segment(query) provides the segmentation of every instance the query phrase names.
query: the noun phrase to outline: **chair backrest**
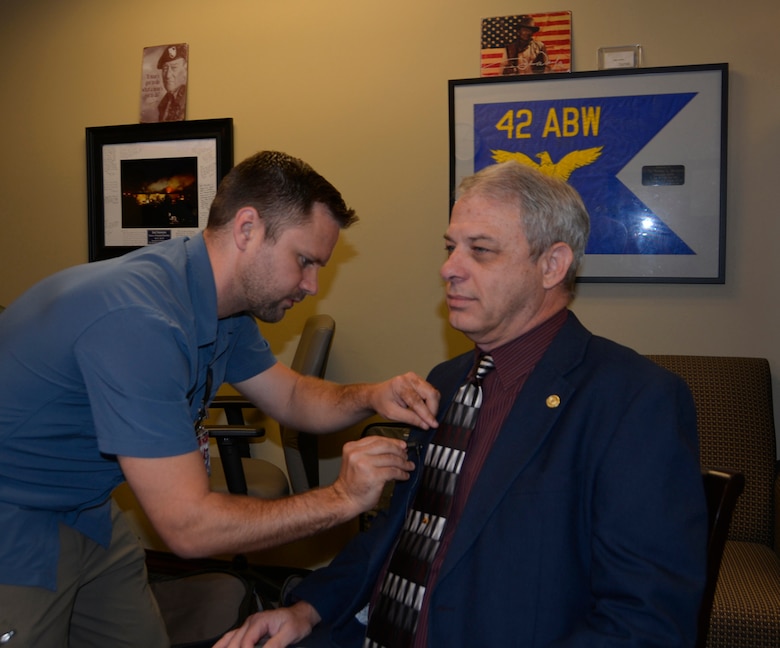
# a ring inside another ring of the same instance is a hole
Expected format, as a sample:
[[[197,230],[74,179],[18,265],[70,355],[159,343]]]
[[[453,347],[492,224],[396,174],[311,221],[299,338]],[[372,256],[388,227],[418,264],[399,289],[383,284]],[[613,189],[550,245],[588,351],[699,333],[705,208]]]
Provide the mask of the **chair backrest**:
[[[732,470],[721,469],[717,470],[707,470],[702,473],[708,509],[708,528],[709,532],[707,552],[707,577],[698,619],[698,631],[696,648],[705,648],[706,644],[713,601],[721,562],[734,510],[738,499],[743,491],[745,482],[744,475]]]
[[[744,491],[736,507],[729,534],[729,540],[756,542],[772,547],[774,532],[773,494],[776,456],[776,444],[771,385],[771,375],[768,360],[761,358],[672,355],[648,355],[650,359],[682,377],[690,388],[697,408],[701,469],[727,467],[743,474],[745,481]]]
[[[319,466],[318,445],[316,435],[304,433],[282,426],[281,433],[286,465],[293,493],[304,492],[319,485]],[[323,377],[325,371],[335,329],[335,321],[328,315],[322,314],[313,316],[307,319],[291,365],[292,369],[302,374]]]

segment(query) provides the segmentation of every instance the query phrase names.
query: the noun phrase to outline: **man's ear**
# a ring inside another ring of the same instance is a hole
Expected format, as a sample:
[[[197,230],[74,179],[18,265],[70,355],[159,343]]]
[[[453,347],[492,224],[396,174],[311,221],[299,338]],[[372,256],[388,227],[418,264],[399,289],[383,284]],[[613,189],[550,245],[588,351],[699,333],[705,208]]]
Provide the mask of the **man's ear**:
[[[264,237],[264,224],[257,211],[254,207],[248,206],[239,208],[233,220],[233,235],[235,243],[238,249],[245,250],[250,241],[257,236]]]
[[[544,288],[549,289],[553,288],[563,282],[573,262],[573,252],[569,245],[563,242],[556,242],[542,254],[541,258],[543,277],[543,284]]]

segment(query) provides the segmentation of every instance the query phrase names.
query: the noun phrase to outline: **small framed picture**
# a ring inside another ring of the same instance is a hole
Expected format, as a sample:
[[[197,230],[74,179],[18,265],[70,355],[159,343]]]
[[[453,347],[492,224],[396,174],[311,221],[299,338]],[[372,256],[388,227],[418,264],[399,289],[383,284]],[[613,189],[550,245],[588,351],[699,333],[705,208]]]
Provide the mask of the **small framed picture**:
[[[185,120],[187,97],[188,65],[189,46],[185,43],[177,43],[144,48],[143,55],[140,112],[140,123],[147,123],[181,121]]]
[[[492,17],[483,19],[481,31],[481,58],[480,77],[527,75],[561,72],[571,72],[571,44],[572,16],[571,11],[552,12]]]
[[[598,69],[639,68],[642,64],[642,49],[641,45],[629,45],[625,46],[603,47],[598,50]]]

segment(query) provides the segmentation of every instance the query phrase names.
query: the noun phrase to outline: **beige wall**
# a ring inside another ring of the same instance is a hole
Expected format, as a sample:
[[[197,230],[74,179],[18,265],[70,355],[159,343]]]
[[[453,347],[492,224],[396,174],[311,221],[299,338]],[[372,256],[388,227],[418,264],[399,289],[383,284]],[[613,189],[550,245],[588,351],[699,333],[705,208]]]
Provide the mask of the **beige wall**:
[[[0,303],[9,303],[38,278],[87,259],[84,127],[124,124],[138,121],[141,53],[145,46],[182,41],[191,44],[188,119],[234,118],[236,161],[267,147],[299,155],[332,180],[361,215],[361,222],[343,236],[332,263],[323,273],[321,294],[294,309],[282,323],[264,328],[280,356],[288,361],[304,318],[315,311],[332,313],[338,326],[327,376],[338,381],[377,380],[409,369],[422,372],[467,345],[461,337],[448,332],[438,276],[448,209],[447,79],[477,77],[480,19],[487,16],[565,9],[573,10],[575,70],[595,69],[600,46],[642,43],[647,67],[724,62],[731,65],[727,279],[726,285],[583,285],[573,308],[589,328],[644,352],[766,356],[780,372],[777,288],[780,266],[775,260],[780,222],[775,200],[780,144],[780,84],[778,80],[780,5],[773,0],[747,0],[737,4],[720,0],[602,0],[598,3],[533,0],[398,0],[392,4],[363,0],[233,0],[211,1],[1,0],[0,5],[0,109],[3,151],[0,161]]]

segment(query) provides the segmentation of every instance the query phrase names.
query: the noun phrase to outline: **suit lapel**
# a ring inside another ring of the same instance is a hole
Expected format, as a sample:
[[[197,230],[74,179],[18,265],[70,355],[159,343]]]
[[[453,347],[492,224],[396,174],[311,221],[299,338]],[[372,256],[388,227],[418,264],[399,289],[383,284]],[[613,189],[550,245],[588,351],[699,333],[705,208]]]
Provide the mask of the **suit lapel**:
[[[538,450],[548,437],[565,409],[576,387],[566,377],[570,370],[581,362],[589,334],[571,313],[569,319],[539,363],[532,372],[511,409],[474,485],[452,540],[440,574],[441,579],[456,564],[481,532],[486,522],[506,495],[507,486],[516,480],[534,459]]]

